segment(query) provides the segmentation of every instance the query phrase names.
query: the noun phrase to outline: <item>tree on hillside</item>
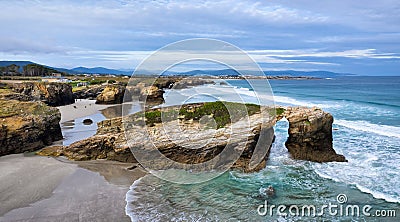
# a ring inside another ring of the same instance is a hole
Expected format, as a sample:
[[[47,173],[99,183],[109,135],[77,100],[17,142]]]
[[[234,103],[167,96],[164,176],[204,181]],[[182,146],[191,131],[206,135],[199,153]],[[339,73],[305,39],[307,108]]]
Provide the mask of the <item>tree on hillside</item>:
[[[8,75],[12,75],[11,76],[15,75],[19,75],[21,73],[19,72],[20,66],[13,64],[10,65],[6,67],[8,67]]]
[[[53,69],[37,64],[29,64],[23,67],[23,75],[26,76],[45,76],[50,75],[53,73],[57,72],[57,70]]]
[[[21,67],[15,64],[12,64],[7,66],[1,67],[0,68],[0,73],[4,76],[11,76],[18,75],[20,74],[19,70],[20,68]]]

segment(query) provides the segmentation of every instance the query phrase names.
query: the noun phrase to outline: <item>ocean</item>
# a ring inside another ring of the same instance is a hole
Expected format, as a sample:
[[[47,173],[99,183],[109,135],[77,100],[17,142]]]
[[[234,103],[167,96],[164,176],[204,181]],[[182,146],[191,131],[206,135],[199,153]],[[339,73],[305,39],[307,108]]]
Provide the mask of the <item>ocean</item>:
[[[274,96],[274,104],[294,106],[318,106],[331,113],[334,117],[333,131],[334,149],[348,159],[348,163],[315,163],[292,159],[284,146],[287,136],[288,121],[282,120],[275,125],[276,139],[272,147],[266,168],[256,173],[243,173],[236,171],[229,171],[217,178],[200,184],[186,185],[175,184],[147,175],[133,184],[126,196],[126,212],[133,221],[346,221],[399,221],[400,213],[400,89],[400,77],[340,77],[340,78],[309,80],[269,80]],[[196,102],[220,100],[232,100],[232,89],[246,102],[256,102],[252,87],[244,80],[226,80],[227,85],[206,85],[180,90],[169,90],[165,93],[166,105],[172,105],[184,97],[186,102]],[[251,84],[259,90],[270,91],[265,81],[251,80]],[[274,186],[275,196],[268,196],[263,193],[268,186]],[[317,215],[307,214],[307,209],[310,205],[315,207]],[[279,215],[277,209],[279,205],[283,213]],[[328,210],[324,205],[333,207]],[[389,217],[394,213],[397,217]],[[272,205],[276,206],[270,210]]]

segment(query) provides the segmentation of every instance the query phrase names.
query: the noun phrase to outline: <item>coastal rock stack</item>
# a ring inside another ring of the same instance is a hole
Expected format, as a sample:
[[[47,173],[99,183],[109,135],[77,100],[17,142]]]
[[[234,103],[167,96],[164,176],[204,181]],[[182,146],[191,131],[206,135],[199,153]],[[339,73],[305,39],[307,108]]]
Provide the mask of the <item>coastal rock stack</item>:
[[[98,85],[94,87],[89,87],[78,90],[74,92],[73,93],[75,99],[86,99],[95,100],[101,93],[106,87],[107,86],[102,85]]]
[[[59,106],[71,104],[75,102],[74,96],[72,92],[72,86],[62,83],[52,83],[30,82],[25,82],[23,83],[16,83],[11,86],[12,90],[21,95],[19,96],[14,95],[14,99],[20,98],[24,101],[41,101],[51,106]]]
[[[214,81],[210,80],[201,79],[197,78],[187,78],[175,82],[171,88],[178,89],[188,88],[188,87],[200,85],[211,84],[215,83]]]
[[[337,154],[333,148],[332,139],[332,130],[333,116],[319,108],[293,107],[287,107],[283,115],[289,122],[289,127],[288,132],[289,136],[285,144],[292,157],[296,159],[307,160],[317,162],[333,162],[331,161],[343,162],[347,161],[343,155]]]
[[[28,151],[33,151],[42,148],[47,145],[49,145],[54,141],[63,139],[59,123],[61,115],[57,108],[49,107],[45,104],[41,102],[23,102],[15,100],[0,100],[0,156],[9,154],[20,153]]]
[[[107,85],[101,93],[97,96],[96,100],[96,104],[121,104],[123,101],[124,96],[125,92],[125,86],[117,85]]]
[[[147,86],[149,87],[144,87],[144,88],[140,90],[140,93],[139,100],[148,102],[149,103],[160,104],[165,101],[164,100],[163,95],[164,91],[156,86]]]

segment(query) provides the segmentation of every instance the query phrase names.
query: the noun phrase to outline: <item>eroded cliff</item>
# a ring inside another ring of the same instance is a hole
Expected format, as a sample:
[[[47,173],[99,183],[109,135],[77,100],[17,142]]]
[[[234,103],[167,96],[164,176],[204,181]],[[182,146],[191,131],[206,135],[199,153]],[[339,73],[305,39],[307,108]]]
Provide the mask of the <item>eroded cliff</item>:
[[[72,160],[106,159],[127,162],[136,162],[132,153],[140,157],[142,165],[151,165],[153,169],[164,169],[171,166],[156,157],[160,154],[175,162],[182,164],[200,164],[208,161],[215,160],[210,166],[210,170],[232,161],[232,167],[240,169],[246,172],[256,171],[265,167],[270,147],[274,138],[273,124],[274,119],[270,116],[269,112],[261,112],[258,105],[229,103],[230,109],[230,114],[221,101],[211,103],[189,104],[178,108],[172,107],[163,110],[153,109],[124,117],[107,120],[98,123],[98,130],[96,135],[84,140],[76,142],[66,147],[56,147],[44,149],[37,154],[44,155],[63,155]]]
[[[54,141],[62,139],[61,129],[59,123],[61,115],[57,108],[49,107],[45,104],[41,102],[25,102],[14,100],[0,100],[0,122],[1,126],[0,131],[0,155],[4,155],[16,153],[21,153],[27,151],[33,151],[44,147],[51,144]]]
[[[21,83],[16,83],[9,86],[13,92],[18,93],[13,95],[7,99],[15,99],[22,98],[21,101],[40,101],[45,103],[51,106],[59,106],[71,104],[75,102],[75,100],[72,91],[72,86],[62,83],[53,83],[31,82],[25,82]]]
[[[282,114],[289,122],[288,132],[289,136],[285,144],[292,157],[296,159],[307,160],[317,162],[333,162],[331,161],[343,162],[347,161],[343,155],[337,154],[333,148],[332,126],[333,120],[333,116],[329,113],[325,112],[321,109],[316,107],[311,108],[303,107],[288,107]]]

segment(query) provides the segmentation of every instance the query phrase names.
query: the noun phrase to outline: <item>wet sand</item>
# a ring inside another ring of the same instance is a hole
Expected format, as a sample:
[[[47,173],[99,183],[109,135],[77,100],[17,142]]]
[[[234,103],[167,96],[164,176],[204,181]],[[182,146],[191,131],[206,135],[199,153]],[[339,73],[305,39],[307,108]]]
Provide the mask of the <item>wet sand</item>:
[[[132,170],[127,170],[132,164],[122,163],[104,160],[73,162],[60,158],[59,159],[23,154],[17,154],[0,157],[0,221],[131,221],[125,213],[125,195],[132,183],[137,179],[147,174],[139,168]]]
[[[103,105],[95,104],[95,100],[82,99],[78,99],[74,104],[72,104],[64,106],[59,106],[58,109],[60,110],[61,114],[61,119],[60,123],[64,123],[64,122],[73,120],[87,116],[89,116],[99,112],[100,111],[114,105]]]

